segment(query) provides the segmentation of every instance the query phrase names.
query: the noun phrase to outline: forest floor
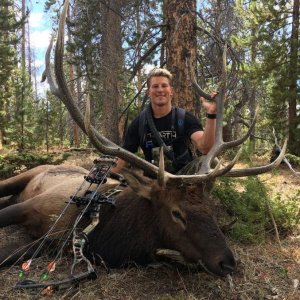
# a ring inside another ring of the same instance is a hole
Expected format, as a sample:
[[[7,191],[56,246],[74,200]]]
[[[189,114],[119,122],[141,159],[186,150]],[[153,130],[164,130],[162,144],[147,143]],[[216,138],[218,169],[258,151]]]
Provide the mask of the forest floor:
[[[229,240],[232,249],[239,261],[237,272],[233,274],[232,279],[215,277],[203,272],[194,272],[187,270],[179,270],[174,267],[166,266],[133,267],[129,269],[112,269],[111,273],[107,275],[103,267],[99,269],[98,277],[96,280],[82,283],[71,291],[59,291],[49,295],[44,295],[31,290],[22,291],[13,288],[18,280],[18,273],[21,267],[15,267],[8,269],[1,269],[0,274],[0,299],[39,299],[46,297],[53,299],[149,299],[159,299],[163,300],[172,299],[207,299],[216,300],[277,299],[295,300],[300,299],[300,230],[299,225],[289,236],[281,239],[281,249],[275,239],[269,238],[261,244],[248,246],[241,245]],[[275,172],[259,176],[269,188],[269,193],[275,193],[279,192],[287,196],[299,188],[300,179],[292,175],[286,167],[282,167]],[[23,231],[15,226],[0,230],[1,244],[13,236],[17,237]],[[63,272],[67,276],[67,269],[71,266],[67,266]]]

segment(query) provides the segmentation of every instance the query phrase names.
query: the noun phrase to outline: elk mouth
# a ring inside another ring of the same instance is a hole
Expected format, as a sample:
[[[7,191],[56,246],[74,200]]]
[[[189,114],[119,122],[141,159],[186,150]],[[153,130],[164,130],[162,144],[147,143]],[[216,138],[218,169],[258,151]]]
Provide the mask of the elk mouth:
[[[214,266],[209,267],[208,264],[204,263],[202,259],[200,259],[195,263],[188,262],[179,251],[168,249],[157,249],[156,251],[156,255],[162,257],[164,257],[168,259],[172,262],[177,263],[181,265],[190,269],[194,269],[196,270],[200,268],[209,274],[216,276],[220,276],[225,277],[223,276],[231,275],[235,270],[236,264],[236,260],[232,263],[226,263],[221,261],[221,262]]]
[[[214,275],[220,276],[222,277],[226,276],[231,275],[234,273],[236,264],[235,261],[233,265],[221,262],[216,266],[218,267],[214,267],[214,271],[213,272],[211,267],[210,269],[207,264],[206,264],[200,259],[197,264],[200,267],[209,274]]]
[[[169,259],[172,262],[178,263],[187,267],[194,266],[196,266],[196,264],[191,264],[187,262],[179,251],[168,249],[157,249],[156,251],[156,255],[162,257]]]

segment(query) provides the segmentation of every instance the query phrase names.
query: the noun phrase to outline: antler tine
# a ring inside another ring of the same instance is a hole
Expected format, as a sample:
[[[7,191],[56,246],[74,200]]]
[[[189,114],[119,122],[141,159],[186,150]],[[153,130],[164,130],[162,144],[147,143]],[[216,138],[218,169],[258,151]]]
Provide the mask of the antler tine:
[[[191,71],[192,77],[192,84],[195,89],[195,90],[200,97],[203,97],[208,100],[213,101],[215,100],[211,97],[212,96],[208,94],[203,90],[201,88],[198,84],[195,78],[195,74],[192,72]]]
[[[169,180],[179,183],[177,184],[179,185],[184,182],[193,183],[198,183],[203,181],[207,181],[212,179],[218,176],[218,172],[220,171],[220,166],[221,168],[222,161],[220,160],[215,168],[211,170],[208,174],[204,174],[186,175],[174,175],[167,172],[165,172],[165,182],[167,182]]]
[[[57,97],[60,98],[61,94],[60,96],[59,90],[56,83],[54,77],[53,79],[53,74],[51,68],[50,56],[51,52],[53,46],[54,34],[52,34],[50,42],[45,55],[45,78],[42,79],[42,83],[47,77],[48,85],[49,83],[51,93]]]
[[[152,176],[156,177],[158,173],[158,169],[159,168],[118,146],[97,132],[94,127],[90,123],[90,119],[87,112],[85,120],[79,108],[75,103],[69,90],[67,84],[64,74],[63,69],[64,43],[64,28],[69,4],[69,0],[66,0],[63,7],[59,22],[59,26],[57,40],[55,50],[55,72],[57,87],[55,85],[50,68],[50,55],[52,40],[48,48],[50,52],[46,55],[49,59],[47,75],[51,90],[65,105],[72,117],[82,130],[84,132],[88,135],[91,142],[95,147],[96,149],[105,154],[119,157],[132,164],[140,168]],[[86,104],[89,110],[89,103]]]
[[[258,113],[258,109],[257,109],[253,120],[249,128],[245,134],[240,138],[232,141],[226,142],[223,141],[223,137],[221,136],[220,135],[217,139],[216,137],[216,142],[214,148],[216,149],[211,149],[213,153],[208,153],[207,156],[209,156],[207,160],[209,161],[205,164],[207,165],[205,170],[209,170],[209,165],[213,158],[215,157],[225,150],[241,145],[243,142],[247,140],[253,130],[256,123]],[[222,129],[218,129],[218,124],[217,125],[217,129],[220,133],[224,130]]]
[[[157,178],[158,184],[163,187],[164,187],[166,182],[165,181],[165,167],[164,156],[163,147],[160,147],[160,151],[159,166],[159,170]]]
[[[206,156],[204,160],[200,170],[198,174],[208,174],[212,172],[211,167],[212,162],[215,157],[222,151],[224,147],[223,134],[223,122],[224,106],[224,102],[226,95],[227,77],[226,68],[227,48],[227,44],[225,44],[223,52],[223,58],[221,80],[220,92],[215,98],[217,109],[216,129],[215,138],[215,143]]]
[[[235,164],[238,160],[241,154],[242,150],[242,149],[241,147],[235,156],[230,162],[230,163],[227,164],[226,167],[223,168],[218,171],[215,177],[219,177],[224,175],[230,171],[234,166]]]
[[[196,92],[200,97],[204,97],[206,99],[210,101],[214,101],[214,98],[209,94],[204,91],[198,84],[196,78],[194,70],[193,72],[192,63],[190,59],[189,60],[190,55],[191,54],[187,55],[185,61],[186,67],[188,70],[188,75],[187,80],[191,81],[192,85]]]
[[[250,126],[249,127],[248,131],[240,138],[239,139],[228,142],[225,142],[222,150],[228,149],[234,147],[235,147],[243,143],[250,135],[253,130],[256,123],[257,118],[258,114],[258,108],[257,106],[254,117]]]
[[[285,141],[280,153],[276,160],[269,164],[264,166],[248,168],[249,169],[237,169],[229,171],[225,176],[232,177],[238,177],[249,176],[258,175],[269,171],[278,166],[284,158],[287,146],[287,139],[285,139]]]

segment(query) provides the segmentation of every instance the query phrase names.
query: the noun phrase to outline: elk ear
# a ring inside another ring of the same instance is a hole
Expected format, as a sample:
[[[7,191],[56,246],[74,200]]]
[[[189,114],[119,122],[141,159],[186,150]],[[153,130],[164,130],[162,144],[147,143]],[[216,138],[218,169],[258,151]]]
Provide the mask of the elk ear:
[[[137,193],[137,195],[149,200],[151,199],[151,193],[153,184],[153,180],[149,178],[144,176],[139,172],[135,170],[130,170],[126,168],[125,167],[122,171],[122,176],[123,174],[125,178],[132,190]]]

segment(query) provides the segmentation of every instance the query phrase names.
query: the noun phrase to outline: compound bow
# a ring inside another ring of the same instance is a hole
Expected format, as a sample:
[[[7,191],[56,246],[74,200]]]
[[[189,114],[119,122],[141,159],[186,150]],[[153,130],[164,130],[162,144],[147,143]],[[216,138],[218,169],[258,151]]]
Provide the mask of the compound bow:
[[[81,280],[97,279],[97,272],[90,261],[84,254],[84,249],[88,241],[88,235],[96,227],[99,222],[100,209],[102,204],[115,205],[114,195],[121,191],[118,187],[126,185],[124,179],[120,176],[118,177],[120,184],[112,190],[105,193],[100,192],[101,186],[107,182],[107,177],[110,175],[111,169],[116,163],[117,158],[108,156],[103,156],[94,161],[94,165],[87,176],[84,176],[84,181],[77,190],[75,195],[71,196],[64,209],[45,236],[31,258],[23,263],[19,275],[22,280],[16,283],[15,289],[34,289],[43,288],[44,290],[51,291],[78,285]],[[40,252],[47,239],[57,226],[58,222],[64,215],[69,206],[74,204],[83,208],[77,217],[71,229],[68,231],[67,236],[62,243],[56,256],[47,266],[47,271],[40,276],[41,282],[37,282],[28,278],[24,280],[24,277],[29,277],[30,267],[34,259]],[[62,280],[47,281],[50,274],[55,270],[57,261],[62,254],[63,250],[72,237],[72,246],[74,258],[69,277]],[[78,229],[78,224],[87,213],[90,217],[91,223],[83,230]],[[87,270],[76,275],[75,269],[80,264],[84,264]],[[78,193],[85,182],[89,183],[88,187],[82,196],[78,196]],[[109,271],[102,259],[101,260],[107,272]],[[97,187],[91,190],[92,185]]]

